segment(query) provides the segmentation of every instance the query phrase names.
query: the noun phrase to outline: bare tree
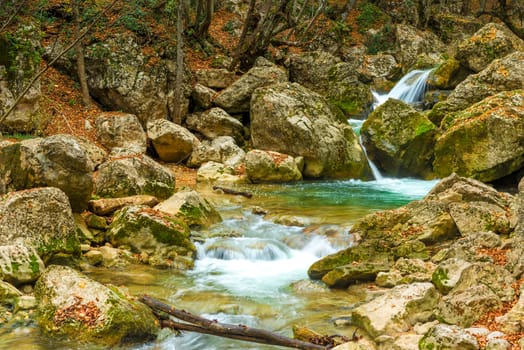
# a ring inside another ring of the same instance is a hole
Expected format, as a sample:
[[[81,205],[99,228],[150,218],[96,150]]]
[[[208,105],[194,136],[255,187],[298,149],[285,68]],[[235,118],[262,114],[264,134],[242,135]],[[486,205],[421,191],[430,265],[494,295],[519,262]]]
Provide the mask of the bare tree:
[[[76,52],[77,72],[82,94],[82,100],[84,105],[88,107],[91,103],[91,100],[88,87],[84,56],[84,46],[82,40],[79,40],[75,48]],[[73,0],[72,6],[74,17],[74,29],[75,37],[80,37],[81,29],[80,6],[83,1],[79,0]]]

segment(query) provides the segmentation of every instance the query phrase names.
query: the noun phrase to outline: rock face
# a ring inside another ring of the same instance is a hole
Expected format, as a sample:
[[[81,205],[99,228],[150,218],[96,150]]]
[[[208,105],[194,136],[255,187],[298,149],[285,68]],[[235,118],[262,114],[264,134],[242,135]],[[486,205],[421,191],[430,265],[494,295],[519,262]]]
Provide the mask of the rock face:
[[[430,32],[420,32],[413,26],[402,24],[398,24],[395,29],[397,38],[400,48],[397,60],[402,66],[404,72],[412,69],[419,59],[429,63],[432,62],[438,62],[441,54],[447,50],[445,46],[436,35]]]
[[[158,119],[148,123],[147,128],[147,133],[152,142],[153,146],[159,157],[162,161],[178,163],[186,160],[191,154],[195,146],[199,144],[198,139],[187,129],[179,125],[164,119]]]
[[[130,247],[132,252],[139,253],[146,253],[148,256],[149,264],[154,266],[184,268],[190,267],[196,251],[195,247],[189,239],[189,228],[184,222],[170,215],[159,212],[148,207],[130,206],[123,209],[116,213],[113,220],[106,233],[108,240],[115,246],[126,246]]]
[[[181,219],[191,227],[208,227],[223,220],[220,215],[213,205],[203,198],[194,190],[187,189],[178,192],[166,200],[154,207],[154,209],[177,217]]]
[[[115,159],[102,164],[97,171],[95,178],[95,194],[104,197],[122,197],[141,194],[145,194],[152,195],[160,199],[166,199],[174,193],[175,183],[175,179],[171,173],[165,168],[145,155],[140,155]]]
[[[443,118],[452,113],[463,110],[477,102],[503,91],[510,91],[524,88],[524,52],[517,52],[508,55],[503,58],[495,60],[479,73],[469,76],[462,82],[458,85],[445,101],[436,104],[429,115],[429,119],[437,125],[439,125]]]
[[[372,112],[361,128],[362,140],[369,157],[382,169],[388,174],[394,176],[408,176],[429,177],[431,173],[431,164],[433,156],[433,149],[436,136],[436,126],[423,115],[412,107],[398,100],[390,99]]]
[[[188,128],[201,134],[210,139],[214,139],[220,136],[230,136],[234,138],[236,142],[240,144],[243,143],[243,132],[244,128],[241,122],[231,116],[221,108],[213,108],[204,112],[192,114],[188,116],[185,122]]]
[[[287,81],[287,72],[281,68],[262,58],[258,58],[253,68],[252,68],[227,88],[220,92],[212,102],[229,113],[244,112],[249,111],[251,96],[255,89],[264,86],[275,83]]]
[[[112,289],[90,279],[69,267],[52,265],[46,271],[38,281],[35,287],[35,293],[38,303],[39,318],[38,322],[45,331],[56,336],[63,336],[80,341],[86,341],[111,347],[122,343],[141,342],[154,338],[158,330],[157,320],[149,308],[140,303],[126,299],[116,287]]]
[[[175,110],[174,85],[176,70],[173,57],[165,59],[160,58],[156,52],[150,55],[142,53],[140,46],[132,36],[121,36],[117,38],[108,38],[102,42],[98,42],[86,47],[86,68],[90,93],[105,106],[114,110],[119,110],[136,115],[144,127],[149,120],[160,119],[171,117],[170,112]],[[188,98],[191,89],[186,86],[184,90],[184,95],[182,100],[183,110],[187,110]],[[156,64],[149,64],[150,60],[159,62]]]
[[[316,178],[354,178],[369,179],[371,175],[367,161],[357,138],[348,124],[340,121],[321,96],[295,83],[285,83],[257,89],[253,95],[251,109],[251,134],[253,146],[258,149],[275,151],[296,157],[303,156],[305,165],[303,173],[305,177]]]
[[[431,283],[414,283],[409,285],[403,285],[395,287],[387,291],[370,302],[362,305],[353,310],[352,317],[356,325],[364,329],[373,337],[377,337],[386,333],[404,332],[410,329],[415,323],[420,322],[424,323],[430,320],[438,300],[438,293],[435,288]]]
[[[41,47],[38,36],[39,30],[34,26],[20,25],[15,32],[9,35],[6,31],[0,35],[0,52],[4,53],[0,59],[0,115],[4,115],[7,111],[14,103],[17,97],[22,91],[39,69],[40,55],[39,51]],[[0,124],[0,130],[6,130],[12,132],[28,133],[37,129],[41,126],[39,101],[41,97],[40,81],[38,79],[22,98],[14,109],[5,120],[2,120]]]
[[[524,164],[524,93],[522,89],[509,92],[504,92],[487,98],[463,111],[444,119],[442,124],[446,126],[445,132],[437,139],[435,147],[435,160],[433,164],[435,173],[441,177],[455,172],[462,176],[472,177],[482,181],[492,181],[503,177],[521,168]]]
[[[297,181],[302,179],[302,175],[300,170],[303,166],[303,159],[301,158],[296,159],[290,156],[276,152],[259,150],[251,150],[246,154],[245,163],[246,173],[250,181],[254,183],[267,182],[284,182]]]
[[[48,187],[9,193],[0,202],[0,245],[9,245],[17,243],[23,244],[29,248],[34,248],[40,257],[45,261],[49,260],[52,256],[58,253],[74,254],[78,253],[80,248],[74,225],[74,220],[67,196],[60,189]]]
[[[318,93],[325,93],[329,87],[329,81],[330,69],[336,64],[341,62],[341,60],[333,55],[323,51],[315,51],[311,52],[308,52],[290,55],[289,69],[290,81],[295,82],[309,89]]]
[[[378,54],[376,55],[366,55],[363,62],[362,66],[357,70],[359,77],[363,81],[370,82],[378,78],[386,78],[390,80],[394,79],[399,73],[400,67],[395,58],[395,57],[389,54]]]
[[[457,59],[453,58],[449,58],[441,63],[430,75],[428,79],[428,84],[435,87],[439,89],[443,89],[447,90],[455,88],[456,86],[466,78],[469,73],[462,67]]]
[[[93,188],[93,171],[104,152],[96,147],[70,135],[55,135],[49,137],[26,140],[19,143],[8,144],[0,148],[0,189],[8,191],[47,186],[57,187],[64,191],[69,198],[73,211],[81,211],[85,209]]]
[[[138,118],[134,114],[117,113],[113,112],[111,113],[103,113],[96,118],[95,125],[99,142],[108,149],[119,148],[127,149],[131,152],[140,154],[145,153],[147,145],[146,143],[147,139],[146,134],[142,127]]]
[[[514,51],[524,51],[524,41],[517,36],[503,24],[489,23],[482,28],[469,38],[460,43],[457,49],[456,58],[466,67],[475,72],[479,72],[488,66],[494,59],[501,58]]]

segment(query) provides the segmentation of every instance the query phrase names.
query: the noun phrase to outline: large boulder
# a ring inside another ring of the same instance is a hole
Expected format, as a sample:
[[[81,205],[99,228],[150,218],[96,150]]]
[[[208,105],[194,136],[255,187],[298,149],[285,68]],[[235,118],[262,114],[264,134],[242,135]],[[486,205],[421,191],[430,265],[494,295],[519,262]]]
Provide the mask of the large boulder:
[[[122,209],[116,213],[113,220],[106,233],[106,238],[116,247],[123,246],[130,247],[132,252],[140,254],[147,254],[149,264],[154,266],[184,268],[191,267],[196,250],[194,245],[189,238],[190,232],[188,226],[182,221],[171,215],[143,206],[130,206]]]
[[[388,99],[385,103],[376,108],[364,123],[361,129],[362,141],[367,151],[368,155],[378,167],[384,170],[386,174],[394,176],[407,176],[430,177],[432,172],[431,165],[433,158],[433,150],[436,137],[436,126],[421,113],[405,103],[395,99]]]
[[[280,82],[288,81],[287,73],[284,69],[275,65],[263,58],[258,58],[253,67],[232,84],[217,95],[213,102],[220,107],[229,113],[244,112],[249,112],[251,96],[255,89],[264,86]]]
[[[238,167],[244,162],[245,152],[238,146],[233,138],[229,136],[221,136],[211,140],[204,140],[195,147],[187,163],[191,167],[198,167],[207,162],[214,162],[221,163],[234,169]]]
[[[456,57],[464,66],[475,72],[479,72],[488,66],[494,59],[501,58],[514,51],[524,51],[524,41],[517,36],[503,24],[493,23],[489,23],[483,27],[472,36],[466,39],[458,45]]]
[[[297,181],[302,179],[301,169],[303,165],[303,158],[294,158],[288,155],[279,153],[278,152],[258,150],[251,150],[246,154],[245,161],[245,166],[246,174],[252,183],[269,182],[284,182]]]
[[[102,42],[96,41],[86,47],[86,69],[90,94],[108,108],[136,115],[144,127],[150,119],[174,118],[174,111],[181,107],[182,111],[187,110],[189,102],[188,97],[191,91],[189,85],[184,81],[181,105],[176,106],[175,85],[177,71],[174,54],[166,54],[171,57],[162,58],[153,49],[149,52],[143,51],[136,38],[130,35],[123,35],[116,37],[109,37]],[[187,80],[191,74],[184,74]]]
[[[435,288],[431,283],[413,283],[413,284],[397,286],[387,291],[373,300],[358,307],[352,311],[352,320],[357,326],[362,328],[374,338],[381,335],[407,331],[414,325],[419,322],[424,323],[432,319],[434,309],[438,301],[438,293]]]
[[[236,170],[229,166],[224,165],[224,164],[212,161],[207,162],[202,164],[202,166],[198,169],[197,174],[197,183],[216,183],[237,184],[241,184],[250,183],[246,176],[236,171]]]
[[[185,161],[191,154],[195,146],[199,144],[198,139],[187,129],[179,125],[164,119],[158,119],[147,123],[147,134],[150,139],[157,154],[162,161],[178,163]]]
[[[398,76],[400,69],[400,67],[396,60],[394,56],[389,54],[382,53],[380,54],[372,55],[368,55],[364,56],[364,60],[361,67],[360,66],[357,70],[360,79],[364,81],[370,82],[378,78],[384,78],[392,80]]]
[[[33,247],[28,247],[22,244],[14,244],[12,245],[0,245],[0,280],[8,282],[14,285],[18,285],[30,283],[36,281],[45,268],[44,264]]]
[[[157,320],[150,309],[144,305],[126,298],[121,291],[114,287],[109,288],[68,267],[51,265],[38,281],[35,287],[35,294],[38,304],[38,322],[43,330],[54,336],[66,336],[77,341],[93,343],[111,347],[124,343],[141,342],[154,339],[159,329]]]
[[[471,334],[467,332],[463,329],[455,325],[437,324],[428,331],[420,341],[419,346],[419,350],[431,350],[441,348],[441,349],[456,350],[479,350],[479,345],[477,339]]]
[[[122,197],[134,195],[145,194],[152,195],[160,199],[164,199],[169,197],[174,193],[175,185],[175,179],[170,171],[147,156],[143,155],[137,155],[113,159],[100,165],[95,175],[95,194],[102,197]]]
[[[0,200],[0,245],[22,244],[30,248],[34,248],[38,254],[44,261],[48,261],[53,255],[60,253],[75,254],[80,252],[80,247],[75,228],[73,215],[66,195],[60,189],[49,187],[9,193]],[[31,262],[31,253],[28,258]]]
[[[482,101],[461,112],[444,119],[442,124],[446,126],[446,130],[437,140],[435,147],[435,159],[433,165],[436,176],[444,177],[454,172],[462,176],[472,177],[485,182],[496,180],[510,174],[524,166],[524,90],[517,90],[509,92],[503,92]]]
[[[311,90],[321,94],[325,93],[329,87],[329,77],[331,68],[342,61],[337,57],[327,52],[319,50],[318,51],[299,53],[290,55],[289,62],[289,74],[291,82],[295,82]]]
[[[510,91],[524,88],[524,52],[517,51],[508,55],[503,58],[494,60],[485,69],[478,73],[469,76],[462,82],[458,85],[445,101],[437,103],[433,108],[428,117],[437,125],[440,125],[442,119],[449,114],[463,110],[477,102],[503,91]]]
[[[253,146],[258,149],[275,151],[296,157],[300,156],[304,157],[305,165],[303,173],[305,177],[316,178],[356,178],[367,179],[371,178],[371,172],[366,158],[357,138],[348,124],[343,120],[338,119],[323,97],[296,83],[283,83],[257,89],[253,95],[251,106],[251,134]]]
[[[242,123],[238,120],[234,118],[221,108],[216,107],[201,113],[195,113],[188,116],[185,122],[188,128],[201,134],[209,139],[214,139],[220,136],[230,136],[234,138],[236,142],[240,144],[243,143],[243,134],[244,128]]]
[[[428,78],[428,84],[433,87],[446,90],[453,89],[461,82],[470,74],[466,69],[461,66],[459,61],[452,57],[445,60],[437,66],[437,68],[433,70]]]
[[[189,189],[185,189],[180,191],[179,191],[163,202],[155,206],[154,209],[171,215],[179,218],[191,227],[208,227],[214,224],[222,221],[221,216],[212,204],[204,198],[199,195],[196,191]]]
[[[225,69],[212,68],[210,69],[199,69],[194,72],[195,78],[198,84],[214,89],[222,89],[227,87],[233,83],[236,78],[234,72],[229,71]]]
[[[401,65],[404,72],[411,70],[416,65],[418,60],[429,63],[438,62],[442,53],[446,52],[446,47],[435,34],[429,31],[422,32],[417,30],[415,27],[405,24],[397,24],[395,28],[395,34],[398,42],[399,48],[397,56],[397,60]]]
[[[116,112],[106,112],[99,115],[95,120],[95,124],[98,140],[103,146],[109,149],[118,148],[125,149],[135,153],[145,153],[147,145],[147,139],[146,134],[139,120],[135,115],[131,114]]]
[[[4,32],[0,34],[0,74],[0,116],[4,115],[14,103],[17,98],[39,70],[40,54],[41,49],[39,31],[35,25],[24,24],[19,26],[14,33]],[[0,131],[5,130],[13,132],[29,133],[41,127],[41,115],[39,102],[41,97],[40,81],[36,80],[18,102],[16,106],[6,118],[0,121]]]
[[[60,188],[69,198],[73,211],[81,211],[85,209],[93,189],[93,172],[95,167],[104,155],[104,151],[72,135],[55,135],[50,137],[25,140],[19,143],[7,144],[0,149],[0,183],[5,182],[0,188],[9,191],[38,187],[49,186]]]

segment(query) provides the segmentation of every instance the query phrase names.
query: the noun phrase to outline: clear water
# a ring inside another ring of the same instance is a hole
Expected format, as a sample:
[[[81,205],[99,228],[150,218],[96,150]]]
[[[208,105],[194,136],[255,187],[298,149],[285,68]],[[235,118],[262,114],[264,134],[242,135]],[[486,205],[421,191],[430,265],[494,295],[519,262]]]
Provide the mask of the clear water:
[[[374,108],[388,100],[390,98],[394,98],[409,103],[415,103],[421,101],[426,90],[427,84],[427,80],[433,69],[428,70],[413,70],[408,73],[399,81],[397,83],[389,93],[385,94],[380,94],[376,92],[372,92],[375,100]]]

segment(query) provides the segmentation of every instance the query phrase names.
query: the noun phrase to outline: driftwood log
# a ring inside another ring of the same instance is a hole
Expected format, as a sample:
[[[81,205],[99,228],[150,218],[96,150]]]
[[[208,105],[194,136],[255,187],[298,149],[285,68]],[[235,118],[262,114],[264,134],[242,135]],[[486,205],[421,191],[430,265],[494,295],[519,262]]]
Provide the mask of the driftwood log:
[[[234,189],[227,188],[219,186],[213,186],[213,190],[220,190],[224,193],[227,194],[238,195],[243,196],[247,198],[252,198],[252,194],[248,192],[234,190]]]
[[[148,296],[142,296],[139,300],[157,312],[159,311],[174,317],[185,322],[180,322],[169,319],[165,319],[161,320],[162,327],[170,328],[175,330],[196,332],[234,339],[271,345],[275,345],[304,350],[328,350],[330,347],[303,341],[283,336],[277,333],[261,329],[249,327],[244,325],[237,325],[222,323],[215,320],[210,320],[179,309]]]

